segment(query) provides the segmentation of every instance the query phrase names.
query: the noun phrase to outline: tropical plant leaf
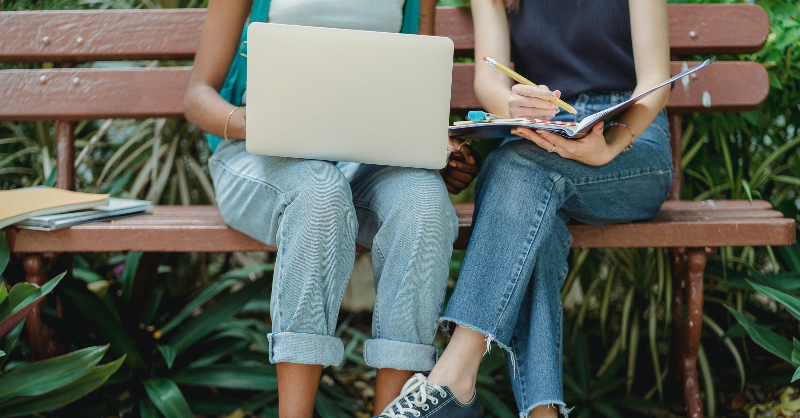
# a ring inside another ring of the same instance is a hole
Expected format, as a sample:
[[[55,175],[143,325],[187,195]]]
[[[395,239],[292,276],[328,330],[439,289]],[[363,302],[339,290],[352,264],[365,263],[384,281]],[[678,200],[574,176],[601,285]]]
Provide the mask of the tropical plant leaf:
[[[68,384],[87,374],[96,365],[100,362],[108,347],[104,346],[96,346],[87,348],[74,352],[42,361],[28,364],[13,370],[0,377],[0,402],[16,396],[31,396],[40,395]]]
[[[131,251],[126,254],[123,272],[119,279],[122,283],[122,297],[123,303],[126,309],[130,306],[130,299],[134,285],[135,275],[143,253]]]
[[[2,370],[5,364],[9,358],[8,353],[9,355],[15,346],[19,336],[25,323],[24,319],[15,326],[4,336],[0,337],[0,347],[7,355],[0,359],[0,370]]]
[[[150,400],[155,406],[165,417],[174,418],[193,418],[193,415],[183,395],[177,385],[171,380],[164,378],[154,378],[142,382]]]
[[[260,293],[270,285],[271,280],[261,279],[248,284],[234,293],[227,295],[219,300],[212,306],[202,313],[194,317],[188,322],[182,326],[180,330],[169,340],[168,344],[174,348],[178,354],[193,344],[193,343],[207,335],[222,321],[234,314],[249,301]]]
[[[180,384],[213,386],[223,388],[256,390],[260,391],[267,390],[277,390],[277,375],[274,366],[258,366],[226,364],[184,369],[168,377],[173,381]]]
[[[745,315],[726,305],[727,310],[744,326],[752,340],[766,350],[791,363],[791,355],[793,348],[792,343],[765,327],[756,323]]]
[[[6,234],[5,236],[6,229],[0,229],[0,276],[3,273],[10,259],[10,253],[8,245],[6,239]]]
[[[611,404],[604,402],[597,402],[592,404],[592,407],[596,409],[603,415],[608,418],[624,418]]]
[[[159,412],[157,408],[147,399],[140,399],[139,403],[140,411],[141,418],[161,418],[163,417]]]
[[[171,369],[177,354],[175,350],[171,346],[165,345],[160,345],[156,346],[161,353],[167,365],[168,369]]]
[[[658,355],[657,342],[657,303],[654,295],[651,294],[650,301],[650,309],[648,317],[648,335],[652,362],[654,370],[654,376],[656,376],[656,383],[659,395],[659,400],[663,401],[663,389],[661,379],[657,378],[661,375],[661,368]]]
[[[748,283],[758,292],[778,302],[786,308],[788,312],[797,319],[800,320],[800,299],[786,292],[748,281]]]
[[[218,280],[211,283],[209,285],[198,291],[195,295],[191,297],[191,301],[184,306],[169,322],[159,329],[162,335],[170,331],[184,320],[192,315],[193,312],[222,291],[230,287],[237,282],[236,280],[232,280]]]
[[[119,359],[102,366],[96,367],[78,380],[42,395],[34,396],[16,397],[0,403],[0,418],[12,417],[57,409],[69,404],[85,396],[99,387],[114,373],[118,370],[124,361],[124,356]]]
[[[795,372],[792,378],[791,382],[793,383],[799,379],[800,379],[800,367],[798,367]]]
[[[485,410],[490,411],[496,416],[503,418],[514,418],[518,417],[518,414],[511,411],[506,404],[495,395],[492,390],[478,387],[477,392],[481,405]]]
[[[719,337],[720,337],[733,356],[735,362],[740,376],[740,392],[743,392],[745,387],[745,370],[741,356],[738,350],[730,338],[724,337],[725,332],[716,322],[705,314],[703,314],[703,322]]]
[[[87,320],[97,325],[101,333],[110,344],[112,349],[120,355],[125,354],[128,366],[138,371],[144,370],[146,365],[135,344],[131,338],[125,332],[121,324],[107,306],[100,301],[94,294],[87,295],[68,288],[62,290]]]
[[[716,411],[716,394],[711,369],[701,342],[698,353],[697,364],[703,381],[706,394],[707,410],[706,410],[708,418],[714,418]]]
[[[2,337],[27,315],[36,305],[36,304],[56,287],[66,273],[63,273],[58,276],[39,288],[34,285],[26,283],[18,283],[9,293],[7,298],[0,303],[0,337]],[[20,291],[14,291],[19,287]]]

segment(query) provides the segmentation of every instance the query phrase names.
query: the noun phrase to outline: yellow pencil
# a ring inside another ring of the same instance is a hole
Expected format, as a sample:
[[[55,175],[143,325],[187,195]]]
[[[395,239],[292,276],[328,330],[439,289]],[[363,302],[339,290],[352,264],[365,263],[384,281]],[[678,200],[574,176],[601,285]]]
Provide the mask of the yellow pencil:
[[[483,60],[518,82],[522,84],[533,86],[538,88],[538,86],[529,80],[492,58],[487,55],[483,56]],[[560,99],[554,99],[550,101],[570,113],[576,114],[576,110],[572,106]]]

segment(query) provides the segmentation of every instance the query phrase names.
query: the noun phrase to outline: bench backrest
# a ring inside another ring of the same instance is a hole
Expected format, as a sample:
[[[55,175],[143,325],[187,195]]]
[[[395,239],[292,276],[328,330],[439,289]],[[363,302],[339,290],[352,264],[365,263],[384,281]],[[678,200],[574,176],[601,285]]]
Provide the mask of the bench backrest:
[[[194,55],[205,15],[205,9],[177,9],[173,10],[136,10],[0,12],[0,62],[58,62],[61,68],[34,70],[0,70],[0,121],[58,120],[58,187],[74,189],[74,142],[72,121],[115,118],[183,117],[182,98],[191,67],[120,68],[69,68],[77,63],[94,61],[143,60],[190,60]],[[673,75],[694,63],[679,61],[680,57],[696,55],[754,53],[763,46],[769,32],[769,17],[760,6],[746,4],[716,4],[712,5],[668,5]],[[719,62],[684,80],[672,90],[667,107],[670,117],[675,175],[670,199],[679,199],[681,176],[681,114],[691,112],[746,111],[755,109],[764,101],[769,90],[768,73],[756,62]],[[473,44],[472,18],[468,8],[438,7],[436,17],[436,35],[453,38],[457,56],[472,56]],[[473,92],[473,64],[459,63],[454,66],[451,110],[458,113],[481,108]]]

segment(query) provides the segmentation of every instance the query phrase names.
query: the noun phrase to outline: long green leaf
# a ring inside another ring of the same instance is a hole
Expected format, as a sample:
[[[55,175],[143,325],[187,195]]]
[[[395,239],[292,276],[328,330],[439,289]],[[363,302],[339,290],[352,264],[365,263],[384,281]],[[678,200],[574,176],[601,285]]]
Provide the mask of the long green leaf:
[[[723,338],[725,332],[715,321],[703,313],[703,321],[716,335],[722,339],[724,343],[731,353],[737,366],[740,377],[740,392],[743,392],[745,387],[745,370],[741,356],[738,350],[730,338]]]
[[[104,304],[93,294],[86,295],[65,287],[63,291],[78,309],[86,319],[95,324],[116,353],[127,355],[126,364],[135,370],[142,371],[146,369],[146,365],[137,348],[134,342],[125,332],[120,322],[116,320],[114,316],[110,311],[108,307]]]
[[[224,297],[208,309],[185,324],[181,328],[167,343],[179,353],[183,351],[196,341],[202,338],[208,334],[222,321],[236,313],[248,302],[260,293],[270,285],[270,280],[261,279],[250,283],[236,292],[228,295]]]
[[[4,229],[0,229],[0,275],[2,275],[10,259],[10,253],[5,234],[6,230]]]
[[[620,330],[621,348],[624,352],[627,347],[627,343],[626,339],[628,334],[629,320],[632,307],[632,302],[634,294],[635,288],[634,286],[631,286],[628,291],[624,300],[622,309],[621,328]]]
[[[144,386],[149,398],[158,409],[165,417],[174,418],[193,418],[193,415],[183,395],[177,385],[171,380],[164,378],[154,378],[142,382]]]
[[[600,413],[608,418],[623,418],[623,416],[611,405],[605,402],[597,402],[593,404],[592,403],[592,407],[598,410]]]
[[[14,286],[6,299],[0,305],[0,338],[10,330],[30,312],[36,305],[41,300],[57,286],[63,278],[66,273],[63,273],[50,281],[40,288],[30,284],[24,283],[19,283]],[[16,290],[19,286],[20,290]]]
[[[168,377],[179,384],[212,386],[231,389],[268,390],[277,390],[277,375],[274,366],[240,366],[227,364],[193,368],[187,368]]]
[[[627,384],[626,393],[630,395],[635,376],[636,362],[638,353],[639,333],[639,319],[640,313],[638,309],[637,309],[634,316],[633,323],[631,328],[629,346],[628,358],[627,379],[628,379]]]
[[[99,363],[108,347],[104,346],[91,347],[43,361],[29,364],[15,369],[0,377],[0,402],[16,396],[31,396],[43,394],[73,382],[83,376]]]
[[[219,281],[213,282],[195,294],[197,295],[192,297],[190,302],[185,305],[167,324],[160,328],[161,334],[165,334],[181,323],[187,318],[191,316],[193,312],[222,291],[232,286],[237,281],[233,280],[221,280]]]
[[[765,327],[756,323],[745,315],[726,305],[727,310],[744,326],[752,340],[766,350],[791,363],[792,343]]]
[[[140,399],[139,405],[141,418],[161,418],[163,417],[159,412],[155,406],[149,400],[145,399]]]
[[[128,308],[130,304],[130,299],[133,289],[136,272],[143,253],[131,251],[126,254],[123,273],[120,277],[120,281],[122,281],[122,298],[124,306]]]
[[[85,396],[99,387],[113,374],[118,370],[124,360],[124,356],[117,360],[102,366],[96,367],[79,379],[67,385],[42,395],[26,397],[19,397],[10,399],[0,404],[0,418],[12,417],[57,409],[69,404]]]
[[[748,282],[756,291],[778,302],[786,308],[796,319],[800,320],[800,299],[792,295],[782,291],[748,281]]]
[[[707,408],[707,416],[710,418],[714,418],[716,411],[716,396],[711,369],[706,355],[701,343],[698,351],[697,364],[703,380],[706,394]]]
[[[0,347],[7,355],[0,359],[0,370],[2,370],[5,364],[9,360],[9,355],[15,346],[19,336],[25,323],[25,320],[22,320],[15,326],[4,336],[0,337]]]
[[[789,142],[785,143],[782,145],[768,156],[764,160],[756,169],[752,175],[750,183],[752,188],[758,190],[766,179],[767,173],[768,175],[767,169],[773,161],[786,153],[787,151],[800,143],[800,136],[797,136]],[[765,180],[761,178],[765,176]]]
[[[659,395],[659,400],[663,402],[663,389],[661,381],[658,377],[661,375],[661,368],[658,355],[657,342],[657,303],[654,295],[651,294],[650,301],[650,308],[648,318],[648,333],[651,357]]]
[[[492,412],[495,415],[501,418],[515,418],[519,415],[510,410],[507,405],[494,394],[492,390],[488,390],[484,388],[477,389],[477,394],[482,407],[487,410]]]

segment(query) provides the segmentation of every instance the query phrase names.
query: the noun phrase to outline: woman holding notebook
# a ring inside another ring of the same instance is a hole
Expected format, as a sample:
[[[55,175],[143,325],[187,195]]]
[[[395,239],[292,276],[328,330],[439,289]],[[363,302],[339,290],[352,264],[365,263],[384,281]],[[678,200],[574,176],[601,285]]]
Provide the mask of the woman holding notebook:
[[[270,361],[277,363],[280,417],[312,417],[315,397],[323,367],[342,363],[344,346],[335,333],[340,303],[353,267],[356,242],[372,249],[377,298],[373,322],[373,338],[364,344],[365,362],[377,369],[375,407],[378,412],[399,394],[402,386],[414,371],[430,371],[437,358],[437,349],[432,345],[444,298],[452,246],[458,230],[457,219],[446,191],[456,193],[469,184],[477,172],[477,157],[469,147],[452,141],[453,161],[441,174],[434,171],[415,169],[251,155],[236,140],[245,139],[245,79],[238,70],[247,62],[237,53],[241,42],[246,40],[245,22],[252,21],[405,33],[432,32],[435,0],[314,0],[211,0],[184,102],[187,120],[207,132],[213,153],[209,165],[221,213],[228,225],[278,249],[271,301]]]
[[[520,417],[552,417],[568,415],[562,391],[562,312],[560,292],[566,276],[571,237],[566,224],[571,220],[589,224],[605,224],[646,219],[655,215],[668,194],[672,178],[668,124],[663,110],[670,91],[662,88],[637,102],[610,125],[597,124],[587,137],[572,141],[547,132],[519,128],[497,149],[489,154],[478,178],[472,235],[458,281],[441,321],[452,333],[452,340],[428,377],[415,376],[385,416],[464,417],[480,417],[474,405],[467,404],[474,398],[476,377],[482,356],[493,342],[504,348]],[[522,117],[574,122],[654,86],[669,78],[669,39],[666,0],[471,0],[475,34],[475,91],[485,110],[503,117]],[[506,65],[513,60],[517,72],[535,83],[544,83],[540,88],[518,84],[510,88],[509,77],[479,59],[487,55]],[[577,116],[559,110],[552,101],[559,97],[577,109]],[[434,406],[450,400],[446,409]]]

